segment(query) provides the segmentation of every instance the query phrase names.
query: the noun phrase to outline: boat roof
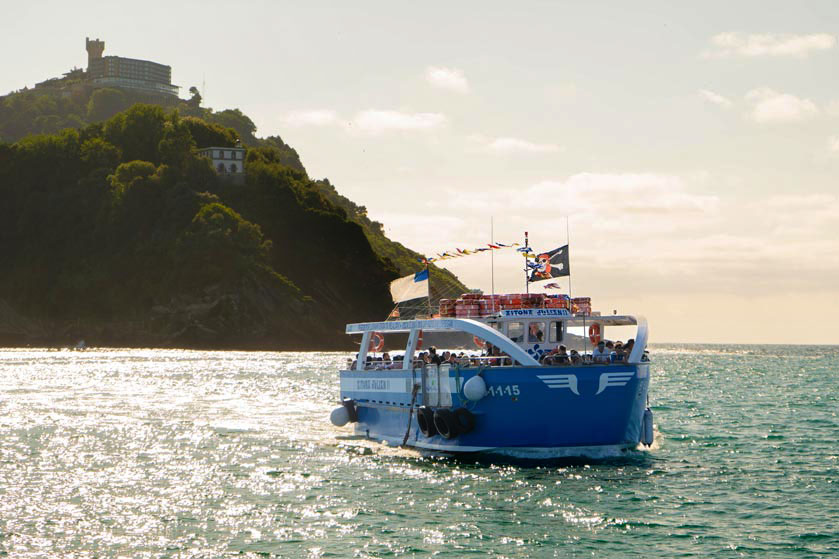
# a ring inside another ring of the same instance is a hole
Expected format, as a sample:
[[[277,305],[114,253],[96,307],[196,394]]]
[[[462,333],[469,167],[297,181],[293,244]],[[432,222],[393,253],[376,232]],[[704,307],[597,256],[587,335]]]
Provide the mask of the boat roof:
[[[409,332],[415,329],[420,329],[426,331],[435,331],[458,330],[457,325],[466,322],[474,322],[482,325],[486,322],[534,320],[557,320],[566,322],[573,326],[583,326],[597,323],[606,326],[630,326],[640,323],[637,317],[629,315],[583,316],[559,315],[543,315],[535,314],[522,314],[494,315],[478,318],[444,318],[404,320],[348,324],[346,328],[346,334],[356,334],[368,331],[387,332],[395,333],[400,332]],[[529,311],[538,311],[542,309],[525,309]],[[520,311],[505,311],[509,312],[522,312]]]
[[[444,318],[405,320],[348,324],[346,328],[346,334],[363,334],[357,365],[360,371],[368,349],[372,333],[409,333],[409,338],[405,353],[404,368],[409,368],[417,343],[418,334],[423,331],[460,331],[470,334],[491,343],[502,350],[515,361],[524,366],[539,366],[539,362],[522,347],[500,332],[486,323],[498,320],[498,317],[487,317],[482,319],[460,318]],[[647,324],[645,318],[625,315],[610,315],[608,316],[568,316],[544,317],[527,317],[531,320],[557,319],[565,321],[572,325],[588,325],[596,323],[606,326],[638,325],[636,344],[627,362],[632,363],[640,362],[648,335]],[[515,320],[524,320],[521,316],[506,316],[502,319]]]

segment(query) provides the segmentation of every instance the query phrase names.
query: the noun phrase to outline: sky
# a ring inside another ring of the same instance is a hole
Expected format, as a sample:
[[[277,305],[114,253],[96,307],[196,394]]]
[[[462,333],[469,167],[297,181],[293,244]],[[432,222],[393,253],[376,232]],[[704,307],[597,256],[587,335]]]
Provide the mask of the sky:
[[[84,37],[103,39],[107,54],[146,59],[171,65],[174,84],[203,89],[206,107],[239,108],[255,121],[260,136],[279,135],[297,150],[311,178],[328,178],[340,192],[365,208],[391,238],[428,255],[454,248],[474,248],[490,241],[490,218],[496,242],[521,242],[527,230],[535,251],[549,250],[570,241],[572,296],[591,296],[595,310],[646,315],[655,342],[839,344],[839,4],[833,1],[649,2],[258,2],[76,2],[17,2],[4,8],[0,48],[4,54],[0,92],[12,91],[87,64]],[[522,257],[498,252],[492,274],[489,256],[474,256],[445,262],[469,287],[498,292],[523,292]]]

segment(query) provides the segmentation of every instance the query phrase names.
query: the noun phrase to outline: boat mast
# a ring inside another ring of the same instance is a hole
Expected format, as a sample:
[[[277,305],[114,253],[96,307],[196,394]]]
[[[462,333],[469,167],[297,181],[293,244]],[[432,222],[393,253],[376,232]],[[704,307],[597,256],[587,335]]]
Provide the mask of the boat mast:
[[[529,252],[529,248],[528,233],[526,230],[525,235],[525,241],[524,245],[525,250],[524,255],[525,253],[525,265],[524,272],[525,278],[526,294],[530,295],[529,294],[528,267],[529,258],[528,256]]]
[[[493,297],[495,293],[494,286],[494,250],[491,246],[490,252],[491,256],[491,288]],[[490,218],[490,227],[491,231],[490,236],[490,244],[494,246],[494,230],[493,215]]]
[[[568,264],[569,268],[568,272],[569,284],[568,296],[571,297],[572,289],[571,277],[570,266],[570,235],[569,218],[570,217],[566,216],[566,245],[568,248]]]
[[[428,315],[430,319],[433,315],[430,295],[431,292],[430,285],[430,274],[429,263],[427,257],[424,257],[424,260],[427,278],[427,295]]]

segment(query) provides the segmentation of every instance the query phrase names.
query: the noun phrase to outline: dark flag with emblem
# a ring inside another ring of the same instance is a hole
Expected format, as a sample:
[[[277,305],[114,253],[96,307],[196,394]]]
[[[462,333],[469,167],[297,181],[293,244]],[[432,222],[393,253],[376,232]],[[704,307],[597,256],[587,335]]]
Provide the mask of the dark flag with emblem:
[[[569,253],[568,244],[551,251],[537,254],[536,258],[534,263],[529,264],[532,269],[528,281],[533,282],[570,275]]]

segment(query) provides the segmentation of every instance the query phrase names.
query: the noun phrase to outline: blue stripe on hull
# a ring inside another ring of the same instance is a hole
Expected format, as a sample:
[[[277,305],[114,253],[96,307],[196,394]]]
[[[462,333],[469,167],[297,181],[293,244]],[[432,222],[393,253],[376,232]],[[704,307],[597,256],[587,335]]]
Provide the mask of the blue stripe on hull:
[[[409,445],[453,452],[469,452],[497,448],[537,448],[609,446],[634,447],[640,441],[642,420],[649,380],[649,364],[571,367],[497,368],[484,370],[482,375],[491,392],[479,402],[473,403],[463,400],[457,388],[477,373],[477,369],[451,370],[451,408],[466,407],[476,416],[476,426],[473,432],[448,440],[438,435],[428,438],[420,433],[414,413],[408,441]],[[358,405],[359,422],[355,431],[375,439],[401,442],[407,428],[411,397],[410,390],[413,382],[422,383],[421,371],[367,371],[342,373],[342,396],[355,399]],[[426,395],[420,391],[415,405],[421,405]]]

